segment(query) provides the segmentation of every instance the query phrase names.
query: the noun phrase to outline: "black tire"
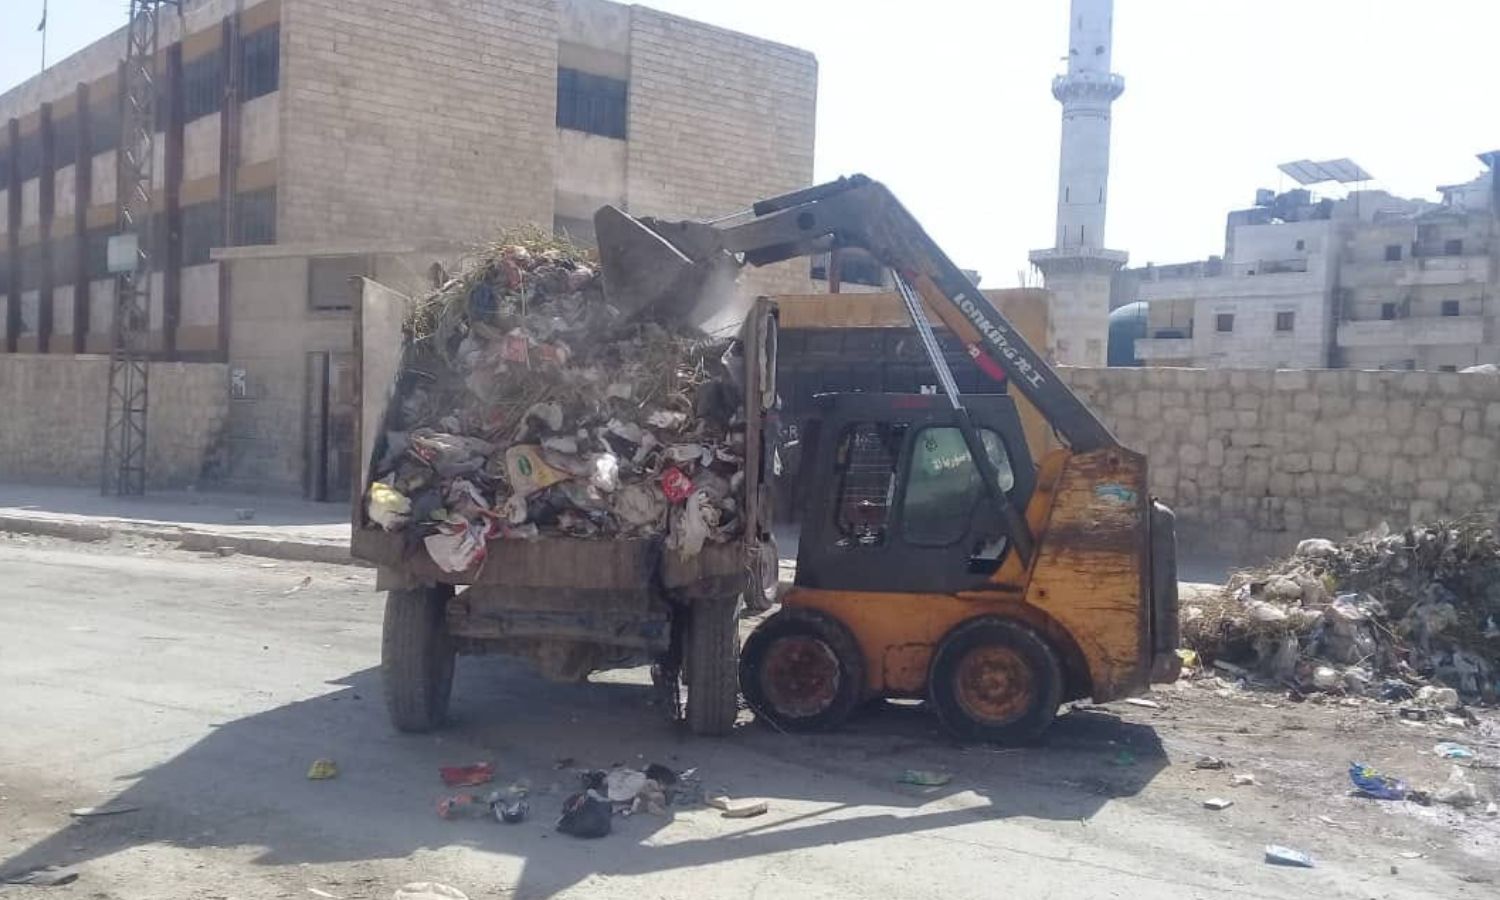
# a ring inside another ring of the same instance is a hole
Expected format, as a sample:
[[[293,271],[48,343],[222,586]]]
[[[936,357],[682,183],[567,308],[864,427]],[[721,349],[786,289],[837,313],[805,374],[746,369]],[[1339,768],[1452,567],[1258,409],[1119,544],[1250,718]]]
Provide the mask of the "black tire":
[[[848,628],[832,617],[812,610],[784,609],[764,621],[747,640],[740,660],[740,685],[748,704],[759,718],[784,731],[815,731],[832,729],[843,723],[865,697],[865,667],[863,657]]]
[[[738,653],[738,626],[740,598],[697,599],[688,610],[689,615],[684,678],[687,688],[686,717],[691,733],[703,736],[724,736],[732,732],[738,712],[738,695],[735,666]]]
[[[454,674],[455,648],[446,628],[446,602],[450,592],[439,587],[388,591],[383,627],[382,654],[382,672],[386,702],[391,723],[398,731],[422,733],[438,728],[446,719]]]
[[[1025,744],[1037,740],[1053,722],[1063,693],[1062,669],[1057,654],[1046,640],[1026,624],[998,618],[978,618],[959,625],[941,641],[929,669],[928,700],[944,727],[958,739],[1008,744]]]

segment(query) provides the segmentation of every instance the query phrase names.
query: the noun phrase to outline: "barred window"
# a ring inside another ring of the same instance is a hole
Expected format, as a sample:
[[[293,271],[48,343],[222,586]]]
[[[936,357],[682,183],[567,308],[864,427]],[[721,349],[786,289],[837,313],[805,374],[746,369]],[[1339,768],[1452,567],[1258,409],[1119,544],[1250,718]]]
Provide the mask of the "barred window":
[[[242,40],[241,99],[245,101],[279,90],[279,25],[273,25],[243,36]]]
[[[186,207],[182,210],[181,224],[182,266],[201,265],[210,262],[210,252],[213,247],[222,245],[219,235],[220,227],[220,208],[217,200]]]
[[[276,222],[277,200],[275,187],[238,195],[235,199],[234,215],[235,219],[235,245],[275,244],[276,240]]]
[[[628,85],[626,81],[567,68],[558,69],[556,126],[624,140],[627,133],[627,105]]]
[[[369,257],[361,256],[313,258],[309,260],[308,305],[312,310],[351,310],[360,297],[362,287],[357,278],[369,275],[371,269]]]
[[[85,270],[87,278],[92,281],[108,278],[110,274],[108,270],[107,259],[107,250],[109,238],[114,232],[112,226],[89,230],[86,235]]]
[[[223,84],[223,56],[220,50],[215,50],[183,64],[182,75],[183,121],[190,122],[200,117],[218,112],[222,105],[224,89]]]
[[[55,118],[52,123],[53,139],[53,153],[54,167],[58,170],[77,161],[78,121],[74,114],[59,118]]]
[[[119,100],[118,95],[107,95],[96,99],[92,99],[89,105],[89,133],[91,154],[104,153],[117,148],[119,144],[121,127]]]

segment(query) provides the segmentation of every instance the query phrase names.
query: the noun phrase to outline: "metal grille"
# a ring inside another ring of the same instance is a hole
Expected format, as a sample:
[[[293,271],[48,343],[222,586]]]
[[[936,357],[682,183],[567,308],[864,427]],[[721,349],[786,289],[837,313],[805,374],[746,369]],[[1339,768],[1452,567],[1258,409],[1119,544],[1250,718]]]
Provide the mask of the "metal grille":
[[[143,495],[145,490],[149,379],[149,298],[153,255],[157,250],[152,210],[152,163],[154,156],[154,129],[158,89],[155,72],[159,46],[159,15],[163,6],[178,6],[177,0],[131,0],[124,73],[122,131],[117,159],[118,231],[122,236],[134,235],[138,243],[133,269],[118,276],[113,322],[101,489],[104,494]]]

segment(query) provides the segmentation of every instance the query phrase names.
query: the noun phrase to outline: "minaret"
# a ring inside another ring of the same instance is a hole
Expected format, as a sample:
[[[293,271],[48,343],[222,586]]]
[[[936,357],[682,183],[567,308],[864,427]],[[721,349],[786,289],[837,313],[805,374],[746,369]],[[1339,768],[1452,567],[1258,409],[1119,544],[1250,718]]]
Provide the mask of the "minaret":
[[[1071,0],[1067,73],[1053,79],[1052,92],[1063,108],[1055,244],[1052,249],[1032,251],[1029,259],[1043,272],[1046,288],[1053,294],[1050,353],[1054,362],[1065,365],[1104,366],[1106,362],[1110,286],[1113,274],[1127,262],[1126,252],[1105,249],[1104,242],[1112,103],[1124,90],[1124,78],[1111,72],[1113,0]]]

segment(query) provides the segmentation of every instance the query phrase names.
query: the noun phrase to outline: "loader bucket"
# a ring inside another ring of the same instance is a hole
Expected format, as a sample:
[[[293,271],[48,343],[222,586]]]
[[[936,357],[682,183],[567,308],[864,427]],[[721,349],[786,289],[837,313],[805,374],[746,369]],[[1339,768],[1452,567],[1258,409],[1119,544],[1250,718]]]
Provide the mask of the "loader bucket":
[[[679,322],[702,328],[732,303],[735,276],[740,265],[733,257],[712,245],[711,228],[690,223],[659,223],[637,219],[612,206],[604,206],[595,213],[594,220],[606,300],[629,318],[647,313],[653,320]],[[681,244],[670,241],[652,225],[678,236]]]

